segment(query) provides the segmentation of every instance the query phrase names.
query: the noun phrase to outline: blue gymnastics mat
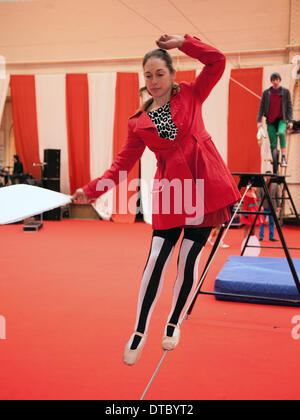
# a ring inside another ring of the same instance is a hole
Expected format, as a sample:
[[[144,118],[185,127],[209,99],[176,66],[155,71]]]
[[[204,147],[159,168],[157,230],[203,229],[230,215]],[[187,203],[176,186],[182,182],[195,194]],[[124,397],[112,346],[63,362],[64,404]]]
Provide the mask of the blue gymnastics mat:
[[[215,283],[215,292],[222,293],[226,293],[259,297],[268,297],[278,299],[285,299],[299,301],[297,302],[287,302],[273,303],[268,301],[226,296],[215,296],[217,300],[255,303],[266,304],[275,304],[283,306],[295,306],[300,307],[300,296],[297,289],[289,266],[286,258],[255,257],[237,256],[231,256],[227,261],[217,277]],[[300,279],[300,259],[293,259],[294,266]]]

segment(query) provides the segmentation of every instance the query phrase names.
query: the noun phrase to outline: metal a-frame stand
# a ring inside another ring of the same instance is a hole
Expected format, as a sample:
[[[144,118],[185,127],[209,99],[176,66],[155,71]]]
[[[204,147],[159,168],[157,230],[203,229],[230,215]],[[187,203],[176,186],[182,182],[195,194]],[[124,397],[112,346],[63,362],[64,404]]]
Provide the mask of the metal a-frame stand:
[[[265,177],[270,177],[271,179],[270,183],[284,184],[284,190],[287,191],[288,197],[291,203],[297,219],[298,224],[300,225],[300,219],[285,180],[286,176],[274,174],[242,173],[233,173],[234,176],[239,176],[240,179],[238,187],[239,190],[251,184],[252,187],[262,188],[264,192],[258,211],[252,212],[240,210],[236,214],[255,214],[255,217],[244,246],[241,253],[243,257],[246,247],[254,247],[248,244],[249,240],[259,215],[271,215],[267,212],[261,211],[262,205],[265,199],[267,199],[275,224],[282,246],[280,247],[265,247],[261,246],[261,248],[278,248],[283,249],[299,295],[299,300],[283,299],[268,297],[264,297],[245,295],[241,295],[229,293],[209,292],[201,290],[207,273],[207,269],[210,265],[211,261],[214,257],[218,248],[226,226],[223,225],[220,230],[202,274],[198,292],[191,304],[187,312],[187,316],[191,314],[199,294],[203,294],[226,297],[232,297],[241,299],[266,301],[270,303],[292,303],[300,306],[300,285],[299,278],[292,259],[289,252],[289,249],[300,250],[300,248],[288,248],[274,207],[265,181]]]
[[[285,179],[287,175],[278,175],[277,178],[275,177],[273,182],[275,182],[280,185],[284,185],[283,186],[280,197],[277,197],[280,202],[280,220],[281,224],[283,223],[283,219],[284,217],[283,213],[285,205],[285,200],[289,200],[298,225],[300,225],[300,221],[299,214],[298,214],[289,189],[287,183]],[[285,196],[285,193],[287,193],[287,196]]]

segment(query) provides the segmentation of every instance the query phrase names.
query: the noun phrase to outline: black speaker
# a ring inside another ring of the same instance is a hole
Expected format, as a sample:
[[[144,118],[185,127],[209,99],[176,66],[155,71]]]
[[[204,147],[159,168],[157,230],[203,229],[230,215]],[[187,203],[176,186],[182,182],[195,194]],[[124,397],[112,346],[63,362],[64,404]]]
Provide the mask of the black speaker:
[[[60,221],[62,218],[61,209],[60,207],[43,213],[43,219],[49,221]]]
[[[61,157],[61,151],[58,149],[45,149],[44,152],[44,162],[45,164],[43,168],[43,178],[52,178],[59,179],[60,177],[60,172],[61,160],[60,155]]]
[[[47,179],[47,178],[42,180],[43,184],[43,188],[45,188],[53,191],[60,192],[60,180],[58,179]]]
[[[45,165],[43,166],[42,177],[43,187],[53,191],[60,192],[60,165],[61,167],[60,159],[61,151],[57,149],[44,149],[44,161]],[[61,208],[57,208],[50,211],[44,213],[43,216],[44,220],[49,220],[56,221],[61,220]]]
[[[58,179],[43,179],[43,187],[50,190],[58,192],[60,192],[60,180]],[[57,208],[55,209],[54,209],[44,213],[43,216],[44,220],[49,220],[56,221],[61,220],[61,208]]]

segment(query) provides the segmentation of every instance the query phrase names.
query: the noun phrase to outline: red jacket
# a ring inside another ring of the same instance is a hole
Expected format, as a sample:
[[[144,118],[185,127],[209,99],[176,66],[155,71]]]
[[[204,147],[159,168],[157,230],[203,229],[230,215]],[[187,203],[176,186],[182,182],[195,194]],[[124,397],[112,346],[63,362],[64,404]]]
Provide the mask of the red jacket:
[[[224,55],[216,49],[202,42],[198,39],[187,35],[180,50],[188,55],[201,61],[205,66],[201,73],[193,83],[181,83],[179,92],[172,95],[170,102],[171,113],[173,121],[178,128],[178,134],[175,141],[159,138],[156,128],[145,111],[139,111],[129,119],[128,128],[128,137],[126,143],[109,170],[105,172],[103,176],[89,183],[84,189],[85,193],[91,198],[98,197],[104,193],[101,189],[101,180],[112,180],[117,185],[120,171],[125,171],[129,172],[143,153],[146,146],[155,153],[157,160],[157,170],[154,180],[153,195],[153,216],[152,221],[153,229],[167,229],[178,226],[184,226],[195,224],[189,222],[195,215],[199,216],[200,212],[210,214],[234,204],[240,199],[240,194],[231,175],[204,126],[202,115],[202,104],[223,74],[226,60]],[[176,180],[180,181],[183,186],[182,190],[170,187],[170,212],[165,213],[162,207],[165,201],[164,182],[171,182]],[[204,203],[201,197],[196,198],[198,178],[204,180]],[[184,188],[185,179],[189,187]],[[187,198],[191,204],[185,205]],[[190,212],[194,205],[195,212]]]

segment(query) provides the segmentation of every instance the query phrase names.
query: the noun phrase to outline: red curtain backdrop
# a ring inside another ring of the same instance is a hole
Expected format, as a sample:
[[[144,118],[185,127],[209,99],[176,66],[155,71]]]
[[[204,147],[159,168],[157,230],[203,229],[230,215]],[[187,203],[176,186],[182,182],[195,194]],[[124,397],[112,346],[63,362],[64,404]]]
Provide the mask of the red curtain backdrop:
[[[115,159],[117,155],[122,148],[127,139],[128,127],[128,118],[136,112],[139,107],[139,81],[137,73],[117,73],[116,88],[115,116],[114,127],[113,150],[113,159]],[[129,192],[127,188],[129,182],[133,179],[139,179],[139,161],[136,164],[128,175],[128,179],[116,188],[116,214],[111,217],[114,222],[131,223],[135,222],[135,214],[131,214],[128,210],[126,214],[119,214],[119,193],[121,187],[123,191],[127,190],[128,198],[128,202],[132,196],[132,200],[134,200],[133,196],[137,192]]]
[[[90,180],[90,146],[89,123],[89,104],[88,81],[87,74],[66,74],[66,96],[68,140],[69,165],[70,185],[71,195],[79,188],[87,184]]]
[[[261,166],[261,159],[260,150],[256,139],[257,131],[257,117],[260,103],[260,99],[230,79],[229,92],[228,127],[228,166],[231,172],[248,172],[259,173]],[[252,68],[250,69],[233,69],[231,73],[231,77],[259,96],[262,96],[263,68]]]
[[[178,83],[182,82],[184,81],[189,83],[195,80],[196,76],[196,70],[192,70],[190,71],[177,71],[176,74],[175,82]]]
[[[10,81],[11,91],[12,111],[14,130],[16,152],[19,156],[24,166],[24,172],[31,174],[34,178],[39,179],[41,178],[41,172],[40,167],[34,167],[32,163],[40,163],[38,137],[36,104],[35,85],[35,80],[34,76],[26,75],[12,75]]]

